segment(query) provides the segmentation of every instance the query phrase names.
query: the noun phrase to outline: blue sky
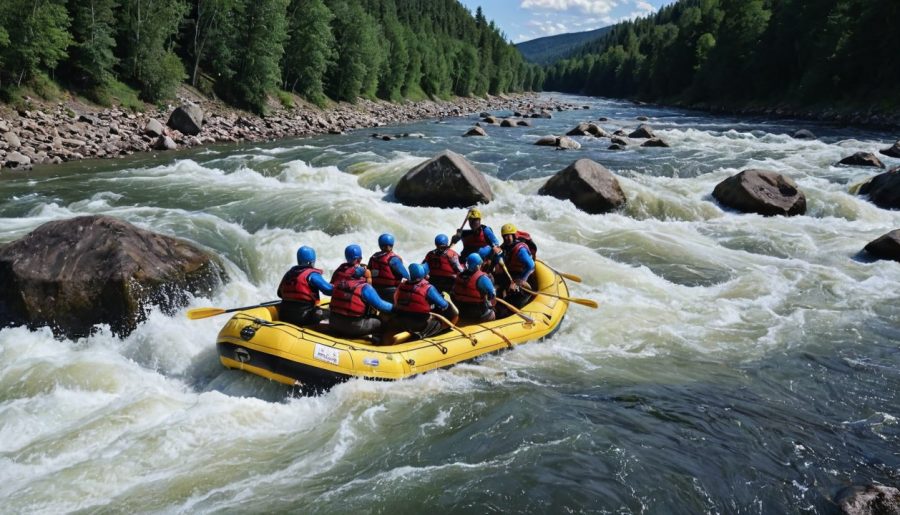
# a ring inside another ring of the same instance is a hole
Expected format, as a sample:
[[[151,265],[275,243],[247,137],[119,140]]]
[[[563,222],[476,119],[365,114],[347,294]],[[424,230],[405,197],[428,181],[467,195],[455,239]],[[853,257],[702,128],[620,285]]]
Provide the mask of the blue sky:
[[[488,19],[493,20],[509,39],[515,43],[556,34],[591,30],[616,23],[624,20],[651,14],[663,6],[674,2],[674,0],[459,0],[473,13],[479,5]]]

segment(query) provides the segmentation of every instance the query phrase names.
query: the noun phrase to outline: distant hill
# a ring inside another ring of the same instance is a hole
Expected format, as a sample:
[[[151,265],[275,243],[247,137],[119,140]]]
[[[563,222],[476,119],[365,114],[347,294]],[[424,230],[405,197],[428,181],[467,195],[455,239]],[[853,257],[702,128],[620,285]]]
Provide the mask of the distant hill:
[[[609,26],[590,31],[561,34],[544,37],[520,43],[515,45],[528,62],[544,65],[550,64],[565,57],[585,44],[604,36],[613,27]]]

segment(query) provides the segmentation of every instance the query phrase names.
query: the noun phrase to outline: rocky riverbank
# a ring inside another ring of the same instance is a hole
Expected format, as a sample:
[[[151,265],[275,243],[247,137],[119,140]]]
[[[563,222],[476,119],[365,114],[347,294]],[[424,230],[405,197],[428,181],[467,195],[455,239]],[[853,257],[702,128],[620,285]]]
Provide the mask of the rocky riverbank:
[[[484,111],[505,110],[534,112],[577,108],[560,102],[541,102],[535,94],[526,94],[480,98],[455,98],[449,101],[426,101],[395,103],[360,99],[356,104],[340,103],[324,109],[305,104],[290,108],[275,105],[268,116],[260,117],[203,97],[183,88],[176,104],[140,112],[131,112],[118,108],[101,108],[72,99],[58,102],[27,101],[16,109],[0,105],[0,169],[29,169],[34,165],[55,163],[90,158],[113,158],[153,150],[164,151],[223,142],[262,141],[327,133],[339,134],[349,130],[397,124],[422,119],[461,116]],[[172,114],[181,105],[196,105],[201,117],[199,133],[169,119]]]

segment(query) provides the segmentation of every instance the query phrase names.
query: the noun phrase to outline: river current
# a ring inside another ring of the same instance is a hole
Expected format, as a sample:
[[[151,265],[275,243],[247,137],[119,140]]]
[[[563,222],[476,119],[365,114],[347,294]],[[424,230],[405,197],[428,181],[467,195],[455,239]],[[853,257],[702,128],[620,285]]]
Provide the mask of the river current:
[[[0,512],[303,513],[524,513],[832,513],[832,496],[851,483],[900,483],[900,262],[868,261],[858,254],[866,243],[900,226],[900,212],[886,211],[847,191],[879,171],[834,165],[857,150],[874,152],[895,142],[898,134],[797,121],[725,117],[584,97],[552,95],[590,108],[533,120],[534,128],[488,128],[489,138],[461,137],[476,115],[376,129],[380,133],[422,133],[425,138],[371,139],[372,130],[260,144],[215,147],[121,160],[78,162],[0,176],[0,243],[12,241],[48,221],[88,214],[108,214],[152,230],[192,241],[222,257],[230,280],[209,298],[195,298],[189,307],[234,307],[270,301],[299,244],[313,245],[327,274],[340,263],[345,245],[358,242],[369,256],[381,232],[396,234],[396,251],[408,261],[422,259],[437,232],[452,234],[466,210],[404,207],[392,201],[391,187],[408,169],[447,148],[465,156],[486,174],[497,199],[483,207],[485,222],[496,229],[508,221],[531,233],[547,263],[584,278],[570,293],[600,302],[598,311],[572,304],[560,331],[548,340],[399,382],[350,381],[316,397],[299,396],[276,383],[219,365],[214,338],[228,315],[193,321],[157,312],[124,340],[103,327],[86,339],[58,340],[46,329],[4,328],[0,334]],[[792,177],[807,196],[806,216],[769,218],[724,210],[710,198],[716,183],[748,167],[774,170]],[[582,156],[613,170],[628,198],[627,208],[614,214],[588,215],[568,202],[535,195],[546,178]],[[567,152],[531,145],[542,134],[563,134],[579,122],[608,117],[600,126],[634,128],[643,117],[673,147],[608,151],[609,139],[577,138],[583,148]],[[787,135],[802,127],[814,131],[818,140],[797,140]],[[879,155],[890,167],[900,161]]]

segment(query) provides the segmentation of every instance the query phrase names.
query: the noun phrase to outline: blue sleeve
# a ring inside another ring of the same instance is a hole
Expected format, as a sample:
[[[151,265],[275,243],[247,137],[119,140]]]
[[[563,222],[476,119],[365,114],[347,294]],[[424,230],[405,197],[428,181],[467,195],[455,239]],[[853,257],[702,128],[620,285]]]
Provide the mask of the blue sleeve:
[[[525,265],[525,269],[519,277],[526,280],[535,269],[535,264],[531,255],[527,248],[524,247],[519,250],[517,258]]]
[[[434,305],[441,310],[446,310],[449,306],[449,305],[437,289],[433,286],[431,286],[426,293],[426,297],[429,303]]]
[[[489,278],[485,276],[481,276],[477,281],[476,286],[479,291],[484,294],[488,296],[488,298],[495,298],[496,294],[493,284]]]
[[[393,305],[383,300],[372,286],[367,284],[362,289],[361,294],[364,301],[367,305],[371,306],[380,311],[385,312],[391,312],[393,308]]]
[[[398,257],[395,256],[390,259],[389,264],[395,275],[403,277],[405,279],[409,279],[409,274],[407,270],[404,266],[402,260]]]
[[[325,280],[321,274],[313,272],[309,275],[308,280],[309,284],[323,293],[329,296],[333,294],[333,287],[330,283]]]
[[[423,262],[421,263],[424,269],[425,273],[426,276],[430,274],[430,268],[427,262],[427,260],[423,260]]]
[[[495,246],[500,246],[501,242],[496,236],[490,227],[484,225],[484,234],[487,239]]]

